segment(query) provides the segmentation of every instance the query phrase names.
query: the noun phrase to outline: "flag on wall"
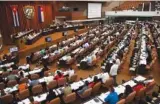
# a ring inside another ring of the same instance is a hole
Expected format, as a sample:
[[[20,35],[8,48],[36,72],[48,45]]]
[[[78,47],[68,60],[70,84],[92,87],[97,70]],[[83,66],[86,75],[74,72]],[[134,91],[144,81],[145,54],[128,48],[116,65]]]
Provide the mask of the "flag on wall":
[[[13,22],[15,27],[16,27],[20,26],[19,21],[18,11],[18,7],[14,5],[15,6],[11,6],[13,18]]]
[[[39,22],[42,22],[40,23],[44,22],[44,10],[42,6],[38,6],[38,16]]]

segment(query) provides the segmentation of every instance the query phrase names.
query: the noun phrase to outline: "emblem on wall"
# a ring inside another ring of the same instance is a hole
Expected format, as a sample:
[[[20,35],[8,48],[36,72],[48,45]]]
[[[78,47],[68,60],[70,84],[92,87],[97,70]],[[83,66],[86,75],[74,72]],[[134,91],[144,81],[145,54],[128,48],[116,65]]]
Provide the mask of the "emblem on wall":
[[[32,19],[34,17],[34,13],[35,11],[33,6],[27,6],[23,7],[23,10],[25,15],[27,19]]]

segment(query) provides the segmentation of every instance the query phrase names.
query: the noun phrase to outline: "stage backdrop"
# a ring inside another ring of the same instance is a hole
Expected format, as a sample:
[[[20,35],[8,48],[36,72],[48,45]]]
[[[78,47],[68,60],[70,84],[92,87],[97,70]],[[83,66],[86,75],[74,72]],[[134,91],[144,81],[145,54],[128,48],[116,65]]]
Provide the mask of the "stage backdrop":
[[[29,1],[31,2],[26,1],[22,2],[12,2],[6,1],[8,2],[1,2],[0,5],[0,15],[1,13],[0,22],[0,26],[3,37],[4,44],[11,44],[12,42],[10,36],[10,35],[19,31],[23,31],[23,30],[31,28],[32,29],[39,29],[45,27],[49,24],[51,23],[54,18],[53,9],[53,2],[34,1]],[[34,15],[32,19],[27,19],[25,15],[23,10],[26,5],[33,6],[34,8]],[[14,26],[14,21],[12,7],[10,7],[14,5],[17,6],[17,10],[18,16],[19,26]],[[39,20],[38,13],[38,8],[39,6],[43,7],[44,17],[44,22],[40,22]]]

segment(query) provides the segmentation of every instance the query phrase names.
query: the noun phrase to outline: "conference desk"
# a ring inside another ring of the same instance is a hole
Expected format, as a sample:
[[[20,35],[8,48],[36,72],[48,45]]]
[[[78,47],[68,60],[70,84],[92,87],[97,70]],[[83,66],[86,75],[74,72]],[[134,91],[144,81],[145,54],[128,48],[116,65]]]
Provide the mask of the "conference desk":
[[[13,38],[18,39],[19,39],[33,32],[34,30],[32,28],[31,30],[23,32],[21,32],[17,34],[13,34]]]
[[[56,75],[56,71],[54,75],[51,74],[53,73],[50,73],[50,76],[46,77],[44,77],[37,79],[39,83],[44,84],[42,83],[47,83],[47,84],[54,79],[55,74]],[[19,84],[14,85],[16,86],[11,87],[7,87],[4,89],[4,93],[7,94],[13,93],[18,91],[18,88]],[[24,76],[28,76],[28,75],[40,73],[42,70],[42,68],[39,68],[35,69],[35,70],[24,73]],[[63,71],[65,72],[60,71],[63,73],[64,76],[68,76],[69,74],[69,72],[67,71]],[[28,88],[30,86],[29,82],[28,84],[27,82]]]
[[[82,25],[78,26],[64,27],[57,28],[53,27],[55,28],[52,27],[49,29],[44,30],[36,36],[31,39],[27,39],[26,42],[27,45],[30,45],[34,43],[38,40],[43,36],[55,33],[56,32],[61,32],[66,31],[79,29],[83,29],[85,27]],[[21,41],[23,41],[23,37],[26,37],[27,36],[34,31],[32,28],[31,30],[21,33],[17,36],[15,36],[16,34],[13,35],[13,39],[19,47],[20,46],[21,46],[23,42]]]
[[[42,33],[43,32],[38,32],[40,33],[36,33],[36,35],[29,39],[26,39],[26,44],[29,45],[33,44],[34,43],[38,40],[43,36]]]
[[[16,63],[18,63],[19,59],[18,60],[18,56],[14,55],[15,56],[7,56],[10,58],[3,59],[1,60],[1,64],[0,65],[1,65],[13,62]]]
[[[116,91],[119,96],[122,92],[123,94],[125,90],[125,88],[126,85],[130,85],[132,87],[136,86],[138,82],[141,82],[146,80],[146,78],[141,76],[138,76],[124,83],[123,84],[113,88],[115,89],[115,93]],[[99,95],[88,101],[82,104],[104,104],[105,103],[104,99],[108,96],[110,92],[108,91],[104,93],[102,93]]]
[[[105,73],[100,73],[98,74],[97,74],[91,77],[86,78],[76,82],[72,82],[74,83],[70,84],[71,88],[74,92],[77,91],[84,85],[85,81],[92,82],[94,78],[94,76],[97,76],[99,80],[101,80],[103,75],[103,74],[107,74]],[[21,104],[29,104],[32,100],[35,101],[41,102],[45,102],[46,98],[46,97],[48,94],[48,92],[47,92],[40,94],[36,96],[33,96],[29,98],[27,98],[16,103]],[[53,90],[55,93],[57,97],[59,97],[63,96],[63,91],[64,87],[60,87],[56,89],[53,89]],[[64,73],[67,74],[67,72]],[[53,78],[52,79],[53,81]]]
[[[61,27],[61,25],[58,29],[57,26],[53,26],[48,29],[44,30],[42,34],[43,36],[46,35],[52,34],[56,32],[62,32],[66,31],[79,29],[83,29],[84,27],[82,24],[81,26],[77,26],[67,27]]]
[[[32,28],[31,30],[23,32],[17,33],[19,34],[15,34],[11,35],[14,36],[12,38],[13,40],[19,48],[24,48],[24,44],[26,44],[22,41],[24,41],[23,38],[24,37],[28,35],[34,31]]]

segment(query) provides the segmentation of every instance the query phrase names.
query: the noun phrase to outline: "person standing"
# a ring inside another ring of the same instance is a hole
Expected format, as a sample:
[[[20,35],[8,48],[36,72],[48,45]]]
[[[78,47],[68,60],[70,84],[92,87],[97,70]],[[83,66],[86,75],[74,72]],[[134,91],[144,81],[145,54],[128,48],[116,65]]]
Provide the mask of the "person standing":
[[[116,79],[117,73],[119,66],[114,59],[113,64],[111,67],[110,71],[110,75],[114,80],[114,85],[117,85]]]

